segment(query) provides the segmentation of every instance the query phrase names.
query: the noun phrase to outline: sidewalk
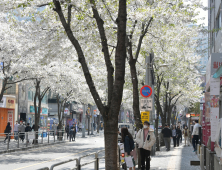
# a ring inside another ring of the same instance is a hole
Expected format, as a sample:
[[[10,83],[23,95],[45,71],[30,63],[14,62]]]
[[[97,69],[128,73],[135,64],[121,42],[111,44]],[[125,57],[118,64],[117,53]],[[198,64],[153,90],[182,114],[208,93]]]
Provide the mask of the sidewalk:
[[[50,145],[58,144],[66,142],[69,142],[69,139],[67,139],[67,135],[65,133],[62,141],[58,141],[57,138],[57,136],[55,136],[55,143],[54,140],[54,136],[50,135],[49,138],[49,144],[48,141],[48,135],[47,137],[43,137],[43,144],[42,141],[42,137],[39,136],[38,141],[39,144],[37,145],[33,145],[31,139],[27,146],[26,145],[26,140],[23,141],[25,142],[19,141],[19,149],[18,146],[18,142],[13,139],[10,140],[9,145],[9,150],[7,150],[7,140],[5,144],[4,142],[4,138],[6,137],[1,137],[0,140],[0,154],[4,153],[17,151],[21,150],[25,150],[38,147],[42,147]],[[104,131],[100,131],[100,133],[97,133],[95,130],[93,135],[89,135],[88,136],[88,132],[85,132],[85,136],[87,137],[87,136],[91,137],[96,136],[100,136],[103,132]],[[80,132],[79,131],[76,135],[76,138],[80,138],[82,137],[82,133]],[[89,133],[91,134],[91,132]]]
[[[161,151],[156,152],[156,155],[151,157],[151,170],[201,170],[200,166],[190,166],[190,161],[199,161],[199,160],[195,152],[193,152],[193,149],[191,145],[189,146],[184,146],[184,140],[182,144],[180,142],[180,146],[175,148],[171,144],[171,150],[167,152],[165,148],[166,147],[161,147]]]

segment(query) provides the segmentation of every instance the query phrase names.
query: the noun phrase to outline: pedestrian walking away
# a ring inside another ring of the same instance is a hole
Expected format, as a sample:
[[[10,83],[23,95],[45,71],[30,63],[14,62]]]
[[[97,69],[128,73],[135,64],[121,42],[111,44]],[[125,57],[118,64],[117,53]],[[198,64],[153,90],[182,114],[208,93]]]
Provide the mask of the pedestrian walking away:
[[[198,120],[195,120],[195,123],[192,134],[192,142],[194,150],[193,152],[196,152],[197,150],[197,146],[199,138],[199,127],[201,127],[199,123],[198,124]]]
[[[131,134],[129,133],[127,128],[122,128],[121,130],[121,134],[122,138],[121,139],[121,143],[124,143],[124,147],[125,155],[126,157],[130,156],[132,159],[133,164],[134,166],[129,168],[129,170],[132,170],[132,168],[135,170],[135,160],[134,155],[135,157],[134,150],[135,148],[133,138]]]
[[[176,132],[177,136],[176,141],[177,139],[177,146],[179,146],[181,135],[182,137],[182,133],[180,129],[180,126],[178,126]]]
[[[27,123],[27,126],[25,128],[25,132],[31,132],[32,130],[32,128],[31,128],[29,123]],[[29,143],[29,139],[27,139],[28,144]]]
[[[71,125],[70,134],[70,140],[75,141],[76,129],[76,127],[74,123],[72,127]]]
[[[65,130],[67,134],[67,140],[69,136],[70,131],[69,133],[70,128],[69,130],[69,126],[68,124],[65,128]]]
[[[22,124],[22,121],[18,127],[19,135],[19,136],[22,141],[23,142],[24,142],[25,132],[25,127],[24,123],[25,125],[24,121]]]
[[[137,134],[136,137],[136,143],[138,144],[138,148],[140,148],[141,164],[141,170],[145,170],[145,167],[146,167],[146,170],[150,170],[150,152],[152,147],[155,143],[156,139],[154,134],[154,130],[150,128],[150,123],[146,121],[144,123],[143,129],[140,129]],[[145,166],[145,162],[146,162],[146,166]]]
[[[18,138],[18,127],[19,125],[17,120],[16,123],[14,125],[14,138],[17,142]]]
[[[189,133],[190,135],[189,130],[186,125],[183,131],[184,138],[185,142],[185,147],[187,143],[189,147]]]
[[[8,122],[6,128],[4,132],[6,136],[5,141],[4,139],[4,144],[6,140],[9,139],[10,142],[10,140],[11,136],[10,138],[11,129],[10,122]]]
[[[172,136],[172,132],[170,128],[169,130],[169,125],[167,124],[165,124],[164,130],[163,128],[161,133],[163,134],[163,137],[167,152],[168,151],[170,151],[170,145]]]
[[[56,135],[57,127],[57,125],[53,122],[52,128],[53,134],[53,136]]]
[[[174,147],[176,147],[176,137],[177,133],[176,135],[176,130],[175,126],[173,126],[172,133],[172,135]]]

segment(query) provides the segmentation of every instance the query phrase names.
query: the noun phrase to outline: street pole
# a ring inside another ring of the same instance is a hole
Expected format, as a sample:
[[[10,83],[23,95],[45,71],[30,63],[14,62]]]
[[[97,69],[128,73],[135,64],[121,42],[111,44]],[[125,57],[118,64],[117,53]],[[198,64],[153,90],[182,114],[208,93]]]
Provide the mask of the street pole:
[[[85,118],[86,110],[86,106],[84,103],[83,108],[83,112],[82,125],[82,138],[86,137],[85,136]]]

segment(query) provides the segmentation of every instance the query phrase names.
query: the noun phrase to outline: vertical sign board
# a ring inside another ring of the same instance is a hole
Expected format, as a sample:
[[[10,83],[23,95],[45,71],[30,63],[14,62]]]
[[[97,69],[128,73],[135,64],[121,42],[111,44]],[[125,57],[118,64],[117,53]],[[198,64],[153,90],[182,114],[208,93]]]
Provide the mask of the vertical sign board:
[[[141,120],[143,124],[145,122],[143,121],[148,121],[149,123],[150,116],[150,112],[148,111],[144,111],[146,112],[141,112]]]
[[[219,116],[219,103],[220,87],[220,78],[215,78],[211,77],[210,84],[210,115],[211,131],[211,141],[214,142],[215,142],[216,138],[216,134],[218,126]]]
[[[8,122],[10,122],[10,126],[12,127],[12,131],[14,129],[13,116],[13,110],[8,110]]]

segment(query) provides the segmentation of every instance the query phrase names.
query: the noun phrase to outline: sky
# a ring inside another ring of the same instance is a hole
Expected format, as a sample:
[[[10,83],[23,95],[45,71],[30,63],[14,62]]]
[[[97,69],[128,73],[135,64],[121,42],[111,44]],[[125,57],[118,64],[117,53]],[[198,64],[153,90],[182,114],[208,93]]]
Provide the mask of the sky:
[[[200,18],[204,17],[206,19],[202,20],[200,20],[199,19],[198,24],[204,24],[206,27],[208,24],[208,11],[205,11],[201,9],[200,8],[199,13],[200,11],[199,18],[202,17]],[[208,5],[208,1],[206,0],[201,0],[204,6],[207,7]]]

